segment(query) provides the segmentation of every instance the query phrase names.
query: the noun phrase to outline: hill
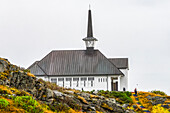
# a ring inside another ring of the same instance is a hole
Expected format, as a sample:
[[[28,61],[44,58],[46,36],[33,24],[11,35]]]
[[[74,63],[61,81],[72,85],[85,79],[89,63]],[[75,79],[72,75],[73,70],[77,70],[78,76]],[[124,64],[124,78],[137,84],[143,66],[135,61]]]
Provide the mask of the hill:
[[[84,112],[91,113],[102,113],[100,112],[109,113],[114,113],[112,112],[121,113],[148,112],[150,111],[158,113],[161,112],[169,112],[169,108],[170,100],[169,96],[160,92],[139,92],[138,95],[136,95],[130,92],[126,92],[104,91],[93,91],[89,92],[63,88],[49,82],[46,82],[41,79],[37,79],[34,75],[29,72],[30,71],[12,64],[6,59],[0,58],[0,112],[5,113],[53,113],[57,112],[68,113],[80,113]],[[160,93],[156,95],[155,93]]]

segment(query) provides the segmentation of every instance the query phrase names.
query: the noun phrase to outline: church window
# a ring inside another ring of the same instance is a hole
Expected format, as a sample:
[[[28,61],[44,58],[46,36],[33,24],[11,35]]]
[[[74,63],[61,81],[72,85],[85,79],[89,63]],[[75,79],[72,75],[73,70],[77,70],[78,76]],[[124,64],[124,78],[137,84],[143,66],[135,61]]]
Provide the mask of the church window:
[[[81,81],[87,81],[87,78],[81,78]]]
[[[58,78],[58,85],[64,87],[64,78]]]
[[[88,77],[88,81],[94,81],[94,77]]]
[[[66,78],[66,81],[72,81],[72,78]]]
[[[79,78],[73,78],[73,81],[78,81],[76,83],[76,87],[80,86],[79,85]]]
[[[91,87],[93,87],[93,81],[91,81]]]
[[[98,82],[100,82],[100,78],[98,78]]]
[[[82,80],[81,85],[85,87],[86,85],[87,78],[86,77],[82,77],[81,80],[81,82]]]
[[[57,84],[57,78],[51,78],[51,82]]]
[[[72,84],[72,78],[65,78],[67,79],[65,80],[70,82],[70,88]]]
[[[79,78],[73,78],[73,81],[79,81]]]
[[[64,81],[64,78],[58,78],[58,81]]]
[[[102,83],[102,79],[101,77],[101,81]]]
[[[80,86],[79,85],[79,81],[77,81],[76,87]]]

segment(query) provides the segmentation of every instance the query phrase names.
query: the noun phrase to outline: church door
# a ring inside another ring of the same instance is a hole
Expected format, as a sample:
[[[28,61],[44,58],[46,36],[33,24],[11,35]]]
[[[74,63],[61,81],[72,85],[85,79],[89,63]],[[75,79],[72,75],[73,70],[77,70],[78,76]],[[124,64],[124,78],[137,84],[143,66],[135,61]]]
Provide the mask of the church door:
[[[118,91],[118,80],[117,82],[118,78],[111,78],[111,91]]]

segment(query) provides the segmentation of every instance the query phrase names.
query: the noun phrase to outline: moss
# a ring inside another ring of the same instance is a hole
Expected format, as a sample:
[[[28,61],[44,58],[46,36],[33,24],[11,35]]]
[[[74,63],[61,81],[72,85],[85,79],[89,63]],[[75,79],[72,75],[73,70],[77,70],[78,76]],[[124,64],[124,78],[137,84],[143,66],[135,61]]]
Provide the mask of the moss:
[[[5,99],[0,99],[0,107],[1,109],[5,109],[9,104],[9,102]]]
[[[33,77],[35,77],[35,75],[33,75],[33,74],[28,72],[27,75]]]
[[[77,98],[81,101],[86,104],[88,104],[88,103],[83,97],[79,96]]]
[[[113,111],[113,108],[109,107],[106,103],[102,103],[101,107],[102,107],[109,110]]]
[[[90,98],[100,98],[96,95],[94,95],[90,94]]]
[[[46,98],[48,96],[44,95],[42,97]]]
[[[1,60],[2,60],[9,64],[11,63],[6,59],[2,58],[0,58],[0,59]]]
[[[2,80],[6,80],[8,75],[8,73],[4,72],[0,72],[0,79]]]
[[[9,95],[13,94],[10,89],[6,86],[0,85],[0,93],[3,94],[11,94]]]

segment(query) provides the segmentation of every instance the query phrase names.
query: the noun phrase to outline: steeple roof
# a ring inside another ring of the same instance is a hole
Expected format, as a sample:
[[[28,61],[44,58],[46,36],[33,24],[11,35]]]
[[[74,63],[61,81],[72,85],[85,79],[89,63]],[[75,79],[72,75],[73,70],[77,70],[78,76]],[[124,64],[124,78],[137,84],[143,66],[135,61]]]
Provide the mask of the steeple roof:
[[[88,12],[88,22],[87,33],[87,37],[83,38],[84,41],[97,41],[97,39],[93,37],[93,31],[92,24],[92,20],[91,9],[89,9]]]

